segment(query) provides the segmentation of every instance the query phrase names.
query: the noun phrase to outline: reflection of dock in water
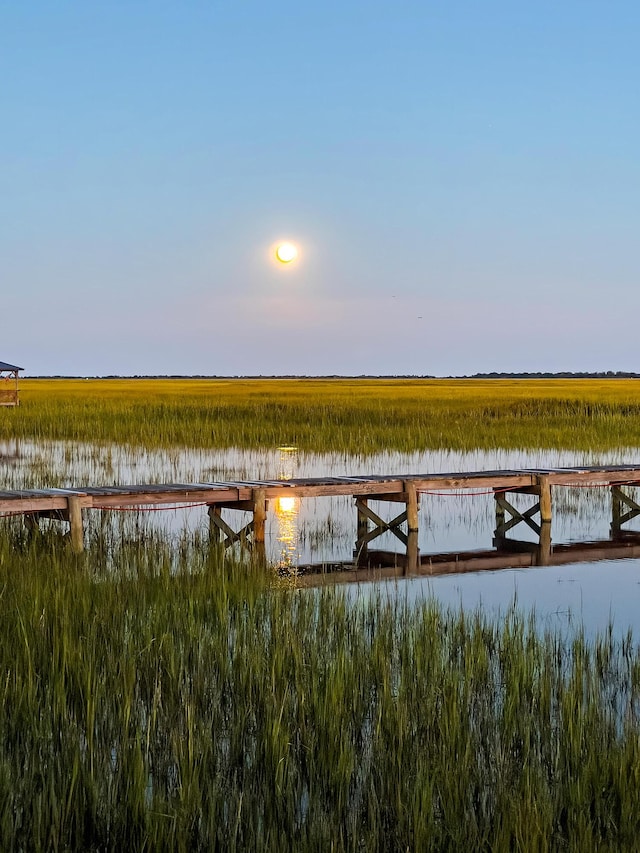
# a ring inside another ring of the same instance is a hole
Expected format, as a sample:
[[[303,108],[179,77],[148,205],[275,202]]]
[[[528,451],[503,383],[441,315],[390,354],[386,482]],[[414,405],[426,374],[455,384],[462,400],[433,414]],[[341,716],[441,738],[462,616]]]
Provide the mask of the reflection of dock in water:
[[[385,579],[415,577],[428,577],[475,572],[560,566],[571,564],[640,558],[640,533],[621,533],[607,540],[556,544],[505,539],[494,539],[494,549],[412,555],[407,552],[372,550],[356,561],[326,565],[312,564],[298,567],[299,584],[312,586],[324,583],[346,583]]]

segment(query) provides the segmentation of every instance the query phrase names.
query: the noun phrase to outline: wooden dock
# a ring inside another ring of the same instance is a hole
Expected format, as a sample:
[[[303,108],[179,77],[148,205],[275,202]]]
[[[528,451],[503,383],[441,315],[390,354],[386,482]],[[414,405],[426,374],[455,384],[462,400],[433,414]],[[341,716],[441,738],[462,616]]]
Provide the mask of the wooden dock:
[[[149,484],[118,486],[91,486],[68,489],[55,488],[0,491],[0,516],[23,516],[28,525],[36,528],[41,518],[53,518],[68,523],[72,548],[78,552],[83,550],[84,514],[94,510],[130,509],[167,506],[205,506],[208,511],[212,538],[227,547],[239,541],[259,551],[264,548],[266,518],[270,501],[284,497],[308,498],[349,496],[354,499],[357,512],[356,552],[365,553],[369,543],[388,530],[406,546],[409,561],[416,562],[420,495],[459,492],[486,493],[494,495],[496,511],[495,538],[500,540],[516,525],[524,523],[544,541],[549,538],[553,507],[552,494],[555,488],[607,487],[612,493],[612,530],[618,530],[628,521],[640,514],[640,505],[624,491],[624,486],[640,485],[640,465],[621,465],[563,468],[503,470],[456,473],[408,474],[393,476],[363,476],[193,483]],[[370,500],[404,505],[402,512],[385,520],[369,506]],[[238,530],[222,517],[222,510],[251,512],[250,522]],[[516,509],[508,499],[511,493],[532,495],[532,504],[525,510]]]

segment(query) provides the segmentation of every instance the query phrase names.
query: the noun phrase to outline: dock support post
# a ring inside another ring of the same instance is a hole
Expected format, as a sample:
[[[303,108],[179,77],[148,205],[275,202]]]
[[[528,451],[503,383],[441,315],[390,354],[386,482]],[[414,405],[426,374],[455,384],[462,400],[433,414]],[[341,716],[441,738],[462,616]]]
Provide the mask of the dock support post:
[[[542,523],[548,522],[551,523],[552,519],[552,506],[551,487],[548,475],[540,475],[537,479],[540,501],[540,519]]]
[[[79,496],[69,496],[67,500],[68,506],[68,515],[70,527],[71,541],[71,547],[73,552],[77,554],[82,553],[84,549],[83,532],[83,523],[81,503]]]
[[[260,559],[265,559],[265,534],[267,505],[265,488],[253,489],[252,495],[253,507],[253,544],[256,556]]]
[[[418,496],[415,483],[408,481],[404,483],[404,490],[406,493],[407,521],[408,531],[418,531],[419,527],[418,511],[419,507]]]
[[[254,489],[252,493],[253,509],[253,539],[254,543],[264,543],[265,539],[266,505],[265,489]]]

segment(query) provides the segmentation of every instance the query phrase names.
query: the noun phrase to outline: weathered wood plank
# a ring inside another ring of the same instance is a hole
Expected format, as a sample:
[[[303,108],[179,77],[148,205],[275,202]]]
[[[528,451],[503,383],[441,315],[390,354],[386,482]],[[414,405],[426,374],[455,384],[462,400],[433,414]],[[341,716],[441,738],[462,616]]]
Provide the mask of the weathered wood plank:
[[[339,483],[332,485],[310,485],[304,486],[295,484],[285,487],[270,487],[265,490],[268,498],[272,498],[292,496],[299,497],[324,497],[369,495],[375,493],[385,494],[402,492],[402,481],[398,481],[374,482],[366,482],[357,484]]]
[[[164,505],[176,503],[220,503],[225,501],[234,502],[240,499],[238,490],[234,489],[225,490],[211,490],[210,492],[186,493],[182,491],[132,494],[112,494],[90,498],[90,505],[99,508],[156,505]]]
[[[632,481],[640,485],[640,467],[635,469],[613,470],[587,470],[578,472],[571,474],[557,473],[549,474],[549,481],[551,485],[564,485],[570,487],[574,485],[592,484],[603,485],[628,484]]]
[[[0,499],[0,513],[26,513],[67,508],[67,498],[61,496],[59,497],[49,497],[13,499],[9,500]],[[79,498],[84,509],[93,507],[93,500],[88,496]]]

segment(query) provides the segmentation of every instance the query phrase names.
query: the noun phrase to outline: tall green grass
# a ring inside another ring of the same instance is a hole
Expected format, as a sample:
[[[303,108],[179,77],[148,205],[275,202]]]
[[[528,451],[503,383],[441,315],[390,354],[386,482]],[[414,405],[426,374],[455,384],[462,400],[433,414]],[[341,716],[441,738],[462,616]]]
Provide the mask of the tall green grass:
[[[30,380],[24,382],[21,407],[0,412],[0,438],[65,439],[118,443],[149,447],[167,446],[269,448],[291,443],[307,451],[338,451],[364,455],[385,450],[410,451],[433,449],[553,448],[579,450],[606,450],[640,445],[640,383],[635,380],[522,380],[518,381],[422,380]]]
[[[410,606],[398,596],[345,597],[334,590],[301,593],[275,587],[257,566],[240,566],[186,537],[176,551],[154,533],[92,543],[84,557],[70,555],[63,540],[29,541],[17,530],[0,540],[0,850],[438,851],[443,850],[635,850],[640,831],[640,656],[630,639],[540,636],[529,619],[511,611],[502,621],[443,611],[432,602]]]

